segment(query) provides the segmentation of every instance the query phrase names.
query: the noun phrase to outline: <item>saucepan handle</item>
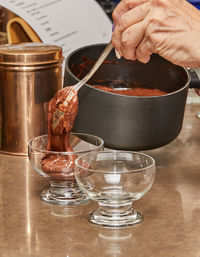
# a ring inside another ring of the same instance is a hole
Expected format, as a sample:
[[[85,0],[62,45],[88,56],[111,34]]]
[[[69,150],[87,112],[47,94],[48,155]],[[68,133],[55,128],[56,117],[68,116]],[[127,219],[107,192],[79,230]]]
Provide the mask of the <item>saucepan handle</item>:
[[[200,80],[197,74],[194,69],[188,68],[187,69],[187,70],[191,78],[190,84],[189,87],[191,88],[195,88],[200,89]]]

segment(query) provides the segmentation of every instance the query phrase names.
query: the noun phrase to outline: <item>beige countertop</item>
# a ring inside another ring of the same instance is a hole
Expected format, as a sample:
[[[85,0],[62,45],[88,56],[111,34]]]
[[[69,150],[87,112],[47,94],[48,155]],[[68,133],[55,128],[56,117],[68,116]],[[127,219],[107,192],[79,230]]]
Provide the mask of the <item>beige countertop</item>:
[[[94,257],[98,256],[127,257],[131,256],[140,257],[200,257],[200,120],[195,116],[200,109],[200,105],[187,105],[183,128],[178,138],[166,146],[147,152],[155,158],[157,171],[155,181],[151,190],[141,199],[134,203],[135,208],[144,214],[144,222],[139,225],[125,229],[115,230],[104,229],[89,223],[86,218],[89,211],[97,207],[93,202],[85,205],[73,207],[63,207],[48,205],[40,201],[39,195],[41,190],[48,185],[48,181],[39,175],[31,168],[27,157],[20,157],[0,154],[0,257],[32,257],[36,256],[45,257]]]

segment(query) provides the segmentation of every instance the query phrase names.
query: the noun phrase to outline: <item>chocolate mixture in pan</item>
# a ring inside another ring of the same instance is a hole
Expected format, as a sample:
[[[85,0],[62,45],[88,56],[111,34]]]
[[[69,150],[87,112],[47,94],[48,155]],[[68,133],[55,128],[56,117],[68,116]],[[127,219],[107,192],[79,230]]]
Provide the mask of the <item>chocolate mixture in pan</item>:
[[[73,97],[66,102],[66,100],[70,90],[74,90],[70,87],[66,87],[56,93],[56,94],[51,100],[49,104],[48,115],[48,143],[47,150],[51,151],[68,152],[73,152],[73,150],[69,143],[69,139],[78,110],[78,97],[76,92],[74,91]],[[51,176],[54,176],[54,179],[59,179],[63,180],[63,178],[74,177],[74,163],[76,158],[75,154],[64,155],[52,154],[48,154],[43,157],[42,163],[42,170],[46,173],[50,173]]]
[[[138,87],[123,89],[110,88],[110,87],[96,85],[92,85],[93,87],[98,88],[104,91],[110,92],[122,95],[137,96],[159,96],[164,95],[167,93],[158,89],[151,89]]]
[[[133,82],[125,87],[125,83],[123,86],[123,89],[119,89],[114,87],[110,87],[108,84],[112,84],[114,83],[103,82],[103,80],[99,81],[95,81],[95,85],[93,84],[87,83],[91,86],[100,89],[104,91],[111,92],[116,94],[134,96],[159,96],[167,94],[167,92],[154,88],[153,89],[149,88],[145,88]],[[94,62],[86,57],[87,56],[82,56],[82,61],[79,65],[75,64],[72,64],[71,69],[73,74],[75,74],[77,78],[81,79],[85,74],[84,73],[89,70],[90,70]],[[111,61],[104,61],[103,64],[109,64],[114,65],[115,63]],[[116,80],[115,82],[116,86],[118,81],[120,86],[121,82]]]

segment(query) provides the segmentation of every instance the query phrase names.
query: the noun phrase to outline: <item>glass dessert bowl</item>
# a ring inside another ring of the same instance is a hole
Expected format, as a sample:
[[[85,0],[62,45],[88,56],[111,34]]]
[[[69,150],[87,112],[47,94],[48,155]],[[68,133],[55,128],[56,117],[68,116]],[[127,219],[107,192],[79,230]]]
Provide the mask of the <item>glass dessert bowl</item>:
[[[142,214],[136,211],[132,207],[132,203],[136,200],[140,199],[145,193],[149,191],[153,183],[155,176],[155,162],[153,158],[145,154],[136,152],[129,152],[116,151],[112,152],[106,152],[88,153],[77,158],[75,162],[75,176],[80,188],[88,197],[97,202],[99,206],[98,209],[90,213],[88,218],[90,222],[109,228],[118,228],[133,225],[142,222],[143,218]]]
[[[41,193],[41,200],[47,203],[55,204],[60,205],[73,205],[85,203],[90,200],[81,190],[78,185],[76,181],[74,172],[75,164],[75,159],[79,156],[84,154],[103,150],[103,140],[96,136],[87,134],[79,133],[70,133],[70,145],[74,151],[62,152],[54,151],[50,151],[46,150],[48,143],[48,135],[44,135],[31,139],[28,144],[28,154],[30,162],[33,168],[41,175],[48,178],[50,182],[50,188],[44,189]]]

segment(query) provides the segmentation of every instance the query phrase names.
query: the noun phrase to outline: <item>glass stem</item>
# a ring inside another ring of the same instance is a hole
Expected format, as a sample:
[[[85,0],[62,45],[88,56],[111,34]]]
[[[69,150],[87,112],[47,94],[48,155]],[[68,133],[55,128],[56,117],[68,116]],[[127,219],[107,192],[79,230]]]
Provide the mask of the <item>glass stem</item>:
[[[132,214],[134,214],[134,211],[132,207],[132,201],[122,205],[112,204],[106,205],[103,203],[99,203],[98,213],[102,215],[102,216],[111,217],[112,217],[113,220],[114,216],[116,219],[120,218],[124,218],[122,217]]]
[[[52,194],[57,195],[63,197],[73,198],[73,194],[79,194],[81,191],[77,184],[75,180],[71,180],[73,181],[56,182],[52,182],[51,180],[50,185],[49,192]]]

